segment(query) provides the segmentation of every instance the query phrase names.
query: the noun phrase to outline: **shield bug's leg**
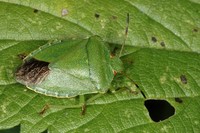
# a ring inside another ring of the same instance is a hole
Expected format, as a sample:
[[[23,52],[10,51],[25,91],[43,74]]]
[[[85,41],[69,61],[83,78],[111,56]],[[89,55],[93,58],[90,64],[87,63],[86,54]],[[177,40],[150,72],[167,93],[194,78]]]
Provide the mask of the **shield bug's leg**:
[[[85,96],[83,95],[79,95],[79,103],[81,106],[81,115],[84,115],[86,111],[86,107]]]
[[[81,108],[82,109],[81,114],[81,115],[85,115],[86,109],[86,104],[78,105],[72,105],[65,107],[67,106],[61,105],[53,105],[48,104],[44,105],[42,109],[37,113],[42,116],[46,113],[49,108],[50,110],[50,107],[56,109],[62,110],[63,109],[80,109]]]
[[[86,104],[83,104],[81,110],[81,115],[85,115],[86,109]]]
[[[27,55],[24,53],[16,55],[20,58],[19,59],[23,60]]]
[[[41,115],[42,115],[50,108],[49,104],[48,104],[44,105],[44,106],[40,112],[38,113]]]
[[[97,94],[94,96],[93,96],[90,98],[86,100],[85,99],[83,95],[80,96],[80,103],[82,108],[80,109],[82,109],[81,114],[82,115],[84,115],[86,113],[86,109],[87,103],[90,103],[103,95],[105,94],[100,93],[98,94]]]
[[[97,94],[94,96],[88,99],[86,102],[89,103],[95,100],[105,94],[101,93],[98,93],[100,94]]]

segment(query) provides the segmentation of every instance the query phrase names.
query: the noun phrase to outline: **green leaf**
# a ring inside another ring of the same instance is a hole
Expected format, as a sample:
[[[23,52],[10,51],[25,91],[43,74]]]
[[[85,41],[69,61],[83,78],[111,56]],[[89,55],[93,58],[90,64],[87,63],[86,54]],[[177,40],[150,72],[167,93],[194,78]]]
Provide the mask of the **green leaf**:
[[[175,0],[164,1],[148,0],[125,0],[105,1],[81,0],[77,1],[71,0],[48,1],[44,0],[38,1],[4,0],[0,0],[0,13],[1,17],[0,24],[0,99],[0,129],[8,129],[20,124],[21,128],[20,131],[25,133],[30,132],[41,132],[47,129],[50,132],[149,132],[199,132],[200,115],[199,114],[200,102],[199,98],[200,90],[200,57],[199,53],[200,49],[200,6],[198,0],[185,0],[181,1]],[[94,35],[98,35],[106,42],[122,45],[125,38],[125,33],[127,13],[130,15],[129,30],[122,59],[125,68],[124,72],[130,79],[123,75],[119,78],[115,78],[116,87],[134,87],[131,79],[137,83],[147,99],[163,99],[169,102],[175,109],[175,114],[171,117],[163,121],[157,123],[151,120],[149,113],[144,104],[145,99],[140,92],[136,93],[130,93],[129,89],[124,89],[111,93],[107,93],[88,104],[85,116],[80,116],[81,108],[71,108],[75,105],[79,104],[79,98],[61,99],[53,98],[36,93],[17,83],[14,77],[15,72],[22,62],[17,55],[25,53],[28,54],[32,51],[45,44],[48,40],[61,39],[81,39],[88,38]],[[174,99],[180,98],[183,102],[178,102]],[[50,105],[48,109],[44,109],[45,105]]]

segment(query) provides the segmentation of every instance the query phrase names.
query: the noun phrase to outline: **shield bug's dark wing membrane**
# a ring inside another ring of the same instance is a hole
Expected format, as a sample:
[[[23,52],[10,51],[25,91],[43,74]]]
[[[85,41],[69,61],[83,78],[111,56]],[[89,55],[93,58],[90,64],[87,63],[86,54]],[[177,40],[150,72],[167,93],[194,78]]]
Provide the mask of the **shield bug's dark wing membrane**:
[[[24,62],[24,64],[17,70],[15,75],[18,82],[19,82],[26,85],[29,84],[38,84],[42,82],[49,73],[49,69],[48,67],[49,63],[47,62],[37,60],[33,58],[33,59],[30,60],[26,62]]]

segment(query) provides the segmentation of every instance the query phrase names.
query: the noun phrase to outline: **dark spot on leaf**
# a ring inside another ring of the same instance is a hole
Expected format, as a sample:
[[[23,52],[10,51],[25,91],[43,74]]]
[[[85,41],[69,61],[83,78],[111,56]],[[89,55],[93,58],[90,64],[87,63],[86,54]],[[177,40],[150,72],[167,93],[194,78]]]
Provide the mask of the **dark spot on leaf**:
[[[113,72],[114,76],[116,76],[118,72],[114,70]]]
[[[194,32],[198,32],[198,29],[194,28],[193,31]]]
[[[101,16],[97,13],[95,13],[95,18],[99,19],[98,18]]]
[[[64,16],[68,15],[69,12],[68,11],[66,8],[63,8],[61,12],[61,15]]]
[[[21,67],[20,66],[18,70],[17,70],[15,74],[16,78],[17,81],[23,84],[37,84],[43,81],[49,73],[50,69],[48,67],[49,63],[47,62],[41,61],[34,59],[32,59],[23,63]]]
[[[187,79],[185,75],[181,75],[180,77],[181,81],[183,84],[187,84]]]
[[[159,44],[163,47],[165,47],[165,43],[163,42],[162,42]]]
[[[36,13],[38,13],[40,11],[36,9],[35,8],[33,12]]]
[[[154,43],[158,41],[157,40],[156,37],[152,37],[151,39],[153,43],[154,41]]]
[[[112,19],[115,20],[117,19],[117,16],[112,16]]]
[[[183,101],[183,100],[179,98],[175,98],[175,101],[179,103],[182,103]]]
[[[156,122],[162,121],[168,118],[173,115],[174,115],[175,111],[175,109],[170,103],[165,100],[159,100],[149,99],[151,100],[146,100],[144,104],[147,109],[152,120]]]

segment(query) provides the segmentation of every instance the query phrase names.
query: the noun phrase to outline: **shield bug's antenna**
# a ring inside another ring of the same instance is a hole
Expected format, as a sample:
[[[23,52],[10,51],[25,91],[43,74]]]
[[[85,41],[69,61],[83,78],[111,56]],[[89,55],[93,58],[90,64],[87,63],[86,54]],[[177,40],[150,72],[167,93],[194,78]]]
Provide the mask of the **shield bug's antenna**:
[[[136,87],[137,88],[138,88],[144,98],[146,99],[146,95],[144,93],[140,88],[137,83],[133,80],[127,75],[124,73],[122,73],[125,77],[129,79]]]
[[[129,14],[128,12],[127,14],[126,22],[125,35],[124,42],[123,42],[119,55],[119,57],[121,57],[125,44],[128,36],[129,24],[130,19]],[[146,99],[146,97],[144,93],[140,88],[137,83],[133,80],[127,75],[125,73],[121,72],[122,76],[123,75],[131,81],[139,90],[144,98]]]
[[[120,51],[119,57],[120,57],[123,51],[124,46],[127,38],[128,37],[128,33],[129,23],[129,13],[127,13],[126,25],[125,32],[125,38]]]

